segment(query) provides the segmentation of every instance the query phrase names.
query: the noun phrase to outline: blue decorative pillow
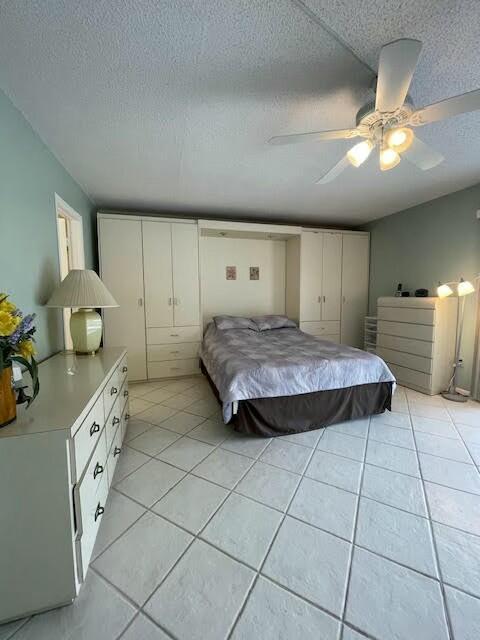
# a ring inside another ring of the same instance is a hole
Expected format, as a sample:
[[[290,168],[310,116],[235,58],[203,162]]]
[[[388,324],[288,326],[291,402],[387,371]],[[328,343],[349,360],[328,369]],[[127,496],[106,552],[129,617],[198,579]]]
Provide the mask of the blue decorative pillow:
[[[262,331],[285,328],[296,328],[296,323],[285,316],[281,315],[266,315],[264,316],[254,317],[251,319],[257,327],[257,331]]]
[[[220,316],[215,316],[213,320],[217,329],[221,330],[236,329],[245,329],[257,331],[259,330],[257,326],[250,318],[233,316],[222,315]]]

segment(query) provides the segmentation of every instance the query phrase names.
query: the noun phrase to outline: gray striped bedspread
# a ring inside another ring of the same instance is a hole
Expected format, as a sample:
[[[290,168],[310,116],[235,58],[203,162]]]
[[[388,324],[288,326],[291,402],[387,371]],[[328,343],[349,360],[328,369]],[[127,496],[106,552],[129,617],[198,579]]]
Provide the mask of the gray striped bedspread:
[[[200,356],[220,395],[223,405],[223,420],[228,423],[232,416],[232,403],[240,400],[294,395],[326,390],[345,388],[370,383],[395,382],[395,378],[384,361],[379,356],[351,347],[337,344],[307,334],[294,327],[263,331],[244,329],[218,330],[212,322],[206,329],[200,351]]]

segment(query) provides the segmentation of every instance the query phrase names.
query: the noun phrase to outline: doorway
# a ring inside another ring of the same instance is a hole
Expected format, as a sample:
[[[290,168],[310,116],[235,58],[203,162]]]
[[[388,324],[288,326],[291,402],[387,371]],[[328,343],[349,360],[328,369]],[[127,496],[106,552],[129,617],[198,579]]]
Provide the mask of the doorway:
[[[71,269],[84,269],[85,265],[83,235],[83,230],[82,217],[59,196],[55,193],[55,209],[57,233],[59,260],[60,280],[63,280],[68,274]],[[63,312],[64,344],[66,350],[72,350],[73,346],[71,338],[69,326],[72,309],[66,308]]]

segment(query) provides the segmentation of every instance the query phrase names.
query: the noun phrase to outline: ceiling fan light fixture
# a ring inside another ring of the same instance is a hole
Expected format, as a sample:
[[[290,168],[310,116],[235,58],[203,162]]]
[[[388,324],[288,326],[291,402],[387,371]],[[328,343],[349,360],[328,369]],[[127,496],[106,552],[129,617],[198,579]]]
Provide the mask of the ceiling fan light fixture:
[[[385,133],[385,141],[389,148],[399,153],[406,151],[412,145],[414,138],[414,134],[411,128],[405,127],[400,128],[392,128]]]
[[[398,165],[400,161],[400,157],[398,153],[394,150],[389,147],[384,147],[380,152],[380,168],[383,172],[391,169]]]
[[[358,168],[362,163],[366,161],[374,147],[374,143],[370,140],[366,140],[362,142],[357,144],[350,149],[347,153],[347,157],[349,161],[353,166]]]

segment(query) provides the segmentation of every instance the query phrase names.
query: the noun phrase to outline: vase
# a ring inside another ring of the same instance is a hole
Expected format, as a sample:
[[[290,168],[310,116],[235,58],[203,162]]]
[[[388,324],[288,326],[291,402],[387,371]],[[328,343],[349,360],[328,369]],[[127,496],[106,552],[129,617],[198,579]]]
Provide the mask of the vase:
[[[12,369],[11,366],[3,369],[0,373],[0,428],[7,425],[15,420],[16,416],[16,399],[12,384]]]

